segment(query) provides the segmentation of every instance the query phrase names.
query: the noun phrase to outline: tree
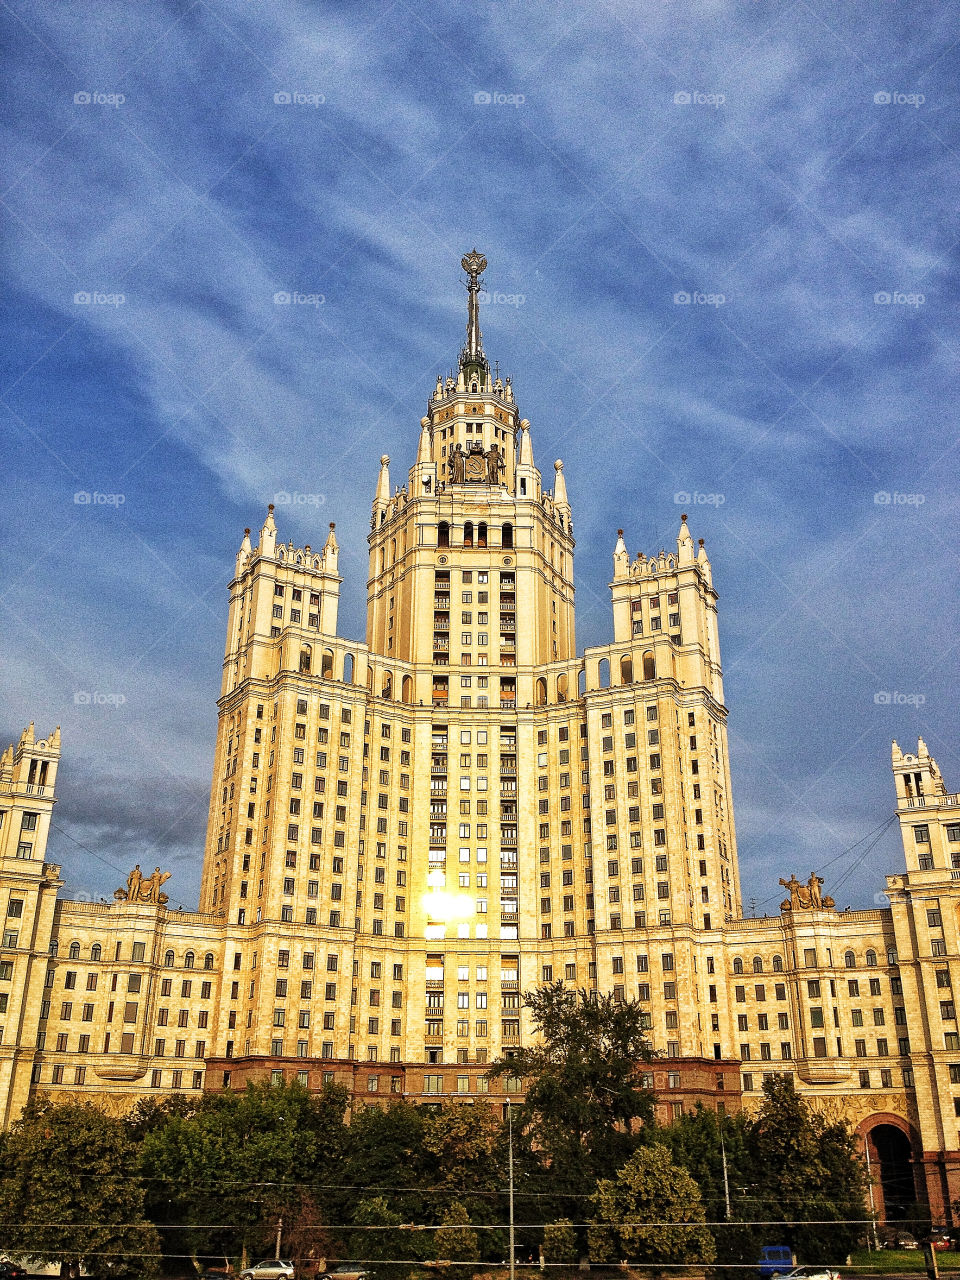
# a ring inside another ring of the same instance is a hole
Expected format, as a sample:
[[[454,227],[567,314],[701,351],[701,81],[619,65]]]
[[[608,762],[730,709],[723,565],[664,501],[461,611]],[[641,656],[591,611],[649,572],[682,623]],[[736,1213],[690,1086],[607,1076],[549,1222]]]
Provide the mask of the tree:
[[[490,1076],[520,1076],[525,1080],[526,1098],[518,1112],[518,1124],[531,1146],[539,1151],[549,1170],[549,1181],[556,1192],[590,1195],[602,1173],[624,1162],[638,1143],[633,1130],[637,1121],[649,1121],[653,1114],[653,1094],[640,1086],[637,1065],[652,1059],[652,1051],[642,1027],[642,1011],[637,1001],[617,1001],[611,996],[572,990],[559,981],[526,994],[523,1002],[531,1012],[537,1043],[498,1060],[490,1069]]]
[[[422,1260],[432,1252],[432,1242],[427,1238],[430,1233],[410,1230],[405,1227],[403,1217],[391,1208],[383,1194],[358,1200],[352,1221],[356,1229],[350,1236],[350,1249],[351,1257],[364,1263],[375,1263],[378,1276],[391,1276],[405,1274],[409,1271],[409,1262]],[[402,1267],[388,1265],[406,1262]]]
[[[627,1258],[635,1261],[668,1264],[708,1263],[715,1257],[714,1239],[707,1228],[699,1188],[688,1172],[674,1163],[667,1148],[658,1143],[636,1151],[613,1180],[602,1179],[593,1198],[596,1209],[593,1226],[589,1232],[591,1260],[601,1262]]]
[[[799,1256],[812,1262],[847,1254],[863,1233],[862,1220],[867,1217],[866,1201],[867,1181],[854,1134],[845,1122],[831,1123],[814,1112],[796,1092],[792,1077],[772,1076],[763,1083],[764,1102],[748,1129],[747,1144],[753,1170],[758,1218],[782,1224],[779,1233],[783,1243],[790,1243]]]
[[[7,1252],[48,1263],[60,1263],[62,1275],[83,1265],[92,1275],[131,1276],[156,1271],[161,1248],[156,1230],[144,1216],[144,1192],[136,1170],[136,1149],[124,1121],[109,1117],[93,1104],[54,1105],[43,1101],[32,1103],[4,1140],[0,1197],[0,1244]]]
[[[444,1212],[440,1229],[436,1232],[435,1251],[437,1258],[451,1261],[464,1262],[477,1260],[479,1248],[478,1233],[470,1227],[471,1220],[464,1205],[458,1201],[453,1201]]]
[[[577,1236],[570,1219],[560,1219],[544,1225],[543,1251],[545,1261],[552,1263],[572,1263],[577,1261]]]
[[[313,1180],[326,1184],[340,1180],[331,1174],[341,1166],[344,1136],[343,1118],[348,1096],[346,1089],[328,1085],[316,1095],[295,1083],[287,1085],[251,1084],[243,1092],[226,1091],[205,1096],[192,1116],[171,1115],[162,1127],[150,1129],[143,1140],[140,1165],[151,1181],[151,1203],[157,1215],[204,1230],[191,1230],[179,1240],[172,1235],[173,1251],[224,1256],[263,1251],[271,1246],[280,1216],[295,1220],[308,1197],[321,1217],[326,1209],[322,1191],[305,1186]],[[236,1224],[225,1230],[211,1224]]]
[[[698,1184],[708,1221],[721,1224],[712,1227],[720,1263],[753,1265],[759,1256],[759,1247],[766,1237],[763,1231],[750,1225],[757,1217],[756,1192],[757,1175],[754,1170],[752,1151],[748,1149],[750,1122],[744,1113],[726,1117],[698,1103],[694,1110],[686,1112],[667,1126],[646,1127],[642,1136],[648,1140],[668,1147],[674,1162],[687,1170]],[[729,1223],[727,1219],[727,1196],[730,1201]],[[724,1163],[727,1171],[725,1186]]]

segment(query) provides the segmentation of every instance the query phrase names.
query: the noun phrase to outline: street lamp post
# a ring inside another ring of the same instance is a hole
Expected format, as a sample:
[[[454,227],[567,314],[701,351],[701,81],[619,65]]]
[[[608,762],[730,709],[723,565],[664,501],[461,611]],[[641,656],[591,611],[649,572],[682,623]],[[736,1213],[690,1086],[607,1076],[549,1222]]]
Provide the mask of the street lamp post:
[[[515,1280],[515,1237],[514,1214],[514,1182],[513,1159],[512,1126],[512,1104],[509,1099],[507,1104],[508,1116],[508,1164],[509,1186],[509,1272],[510,1280]]]

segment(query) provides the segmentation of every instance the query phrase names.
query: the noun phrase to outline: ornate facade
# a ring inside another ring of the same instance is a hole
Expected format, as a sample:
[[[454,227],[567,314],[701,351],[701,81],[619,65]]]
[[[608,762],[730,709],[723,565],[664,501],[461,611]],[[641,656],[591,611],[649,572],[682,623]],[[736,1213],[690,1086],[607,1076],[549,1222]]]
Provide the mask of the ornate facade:
[[[675,548],[630,558],[621,530],[613,554],[613,642],[577,654],[574,629],[573,516],[560,460],[546,490],[509,380],[493,375],[483,348],[478,307],[484,258],[465,256],[469,322],[456,374],[436,382],[404,485],[394,488],[383,456],[371,514],[366,642],[338,636],[338,546],[333,524],[321,550],[280,542],[272,507],[254,544],[246,530],[230,584],[226,645],[199,912],[171,910],[161,872],[134,871],[109,905],[62,899],[59,868],[44,859],[60,749],[59,731],[38,742],[31,727],[0,759],[0,1117],[8,1125],[31,1096],[90,1097],[119,1110],[145,1094],[239,1087],[252,1077],[344,1080],[366,1104],[400,1095],[431,1102],[489,1096],[484,1065],[530,1035],[521,993],[555,979],[642,1001],[658,1060],[650,1076],[664,1117],[696,1102],[731,1110],[754,1104],[765,1072],[790,1072],[813,1106],[856,1123],[871,1152],[880,1209],[927,1196],[940,1217],[960,1194],[960,1043],[952,983],[960,974],[960,797],[949,794],[922,741],[915,756],[892,751],[906,867],[887,879],[888,908],[838,913],[817,874],[780,880],[788,892],[778,917],[743,918],[739,886],[717,618],[710,561],[682,518]]]

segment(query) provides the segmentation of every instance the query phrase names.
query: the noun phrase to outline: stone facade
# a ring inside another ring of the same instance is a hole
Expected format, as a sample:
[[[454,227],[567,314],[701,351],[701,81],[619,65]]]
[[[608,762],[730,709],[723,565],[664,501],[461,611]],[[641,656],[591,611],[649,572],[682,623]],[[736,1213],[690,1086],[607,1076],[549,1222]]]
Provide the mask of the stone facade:
[[[787,1071],[818,1110],[852,1120],[868,1143],[880,1209],[927,1195],[940,1217],[960,1194],[960,1048],[952,982],[960,973],[960,796],[949,795],[922,741],[915,756],[892,750],[906,869],[887,878],[888,907],[838,913],[816,877],[784,880],[787,896],[778,917],[742,917],[715,595],[704,543],[695,546],[684,515],[675,547],[630,559],[621,531],[613,554],[613,642],[577,654],[574,629],[573,520],[561,461],[547,491],[509,381],[492,375],[478,326],[479,255],[467,255],[468,328],[456,375],[436,382],[405,484],[395,490],[382,457],[369,534],[368,624],[363,644],[337,635],[338,545],[332,524],[321,551],[280,542],[272,507],[254,544],[246,530],[229,588],[227,635],[199,912],[170,910],[158,872],[136,872],[108,906],[61,899],[59,869],[44,860],[60,747],[59,731],[38,742],[31,727],[0,759],[0,1116],[9,1125],[31,1096],[91,1097],[118,1111],[145,1094],[239,1087],[254,1077],[344,1080],[362,1101],[489,1097],[484,1065],[531,1034],[521,993],[552,979],[642,1000],[658,1060],[651,1075],[662,1117],[698,1102],[732,1110],[755,1105],[764,1073]]]

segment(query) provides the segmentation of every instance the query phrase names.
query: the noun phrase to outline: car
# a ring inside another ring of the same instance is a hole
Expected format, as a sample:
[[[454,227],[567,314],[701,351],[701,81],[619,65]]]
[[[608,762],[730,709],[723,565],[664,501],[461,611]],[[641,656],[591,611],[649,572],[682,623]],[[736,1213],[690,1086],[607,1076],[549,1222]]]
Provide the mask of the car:
[[[920,1247],[916,1239],[912,1236],[906,1233],[901,1233],[896,1238],[891,1247],[901,1250],[918,1250]]]
[[[0,1280],[24,1280],[27,1275],[25,1268],[9,1260],[0,1260]]]
[[[795,1268],[781,1275],[779,1280],[841,1280],[840,1273],[832,1268],[814,1266]]]
[[[795,1259],[791,1247],[787,1245],[764,1245],[761,1249],[757,1270],[761,1280],[773,1280],[773,1276],[786,1274],[796,1266]]]
[[[950,1249],[952,1243],[950,1235],[945,1232],[935,1231],[929,1236],[929,1243],[932,1248],[937,1251],[944,1251]]]
[[[341,1264],[341,1265],[323,1274],[322,1280],[372,1280],[371,1273],[354,1264]]]
[[[294,1280],[295,1270],[293,1262],[289,1260],[271,1259],[258,1262],[240,1271],[239,1276],[240,1280]]]

